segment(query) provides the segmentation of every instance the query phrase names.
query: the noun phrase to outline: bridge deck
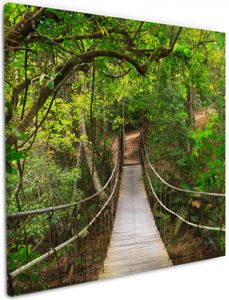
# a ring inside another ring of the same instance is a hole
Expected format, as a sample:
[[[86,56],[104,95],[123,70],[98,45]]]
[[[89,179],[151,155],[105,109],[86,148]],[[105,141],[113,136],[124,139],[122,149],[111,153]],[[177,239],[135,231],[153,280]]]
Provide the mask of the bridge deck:
[[[142,171],[140,165],[123,166],[122,180],[121,178],[120,194],[117,206],[116,217],[110,243],[104,264],[104,268],[99,276],[100,279],[140,272],[165,267],[171,266],[172,264],[162,241],[154,220],[151,211],[147,198],[142,178]]]

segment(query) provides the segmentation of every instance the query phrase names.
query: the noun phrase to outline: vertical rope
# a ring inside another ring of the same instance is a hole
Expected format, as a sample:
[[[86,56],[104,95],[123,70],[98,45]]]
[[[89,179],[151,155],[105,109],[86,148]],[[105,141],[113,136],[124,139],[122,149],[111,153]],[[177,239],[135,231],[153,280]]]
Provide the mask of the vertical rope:
[[[15,294],[13,284],[13,280],[10,274],[8,273],[7,279],[8,287],[8,293],[10,296],[14,296]]]
[[[101,257],[103,258],[104,249],[103,240],[104,236],[103,235],[103,217],[101,213],[100,220],[100,231],[101,229],[100,234],[101,234],[100,239],[101,253]],[[100,203],[101,207],[100,208],[102,207],[102,204],[100,199]]]
[[[60,285],[63,285],[63,283],[61,271],[59,261],[58,255],[55,248],[53,248],[55,257],[56,259],[58,270],[59,277]]]
[[[82,249],[81,240],[79,236],[77,240],[78,248],[78,252],[79,256],[78,254],[79,260],[79,262],[81,270],[85,269],[84,268],[83,263],[83,258]]]
[[[96,273],[97,269],[97,267],[94,254],[95,243],[94,242],[94,226],[92,226],[90,230],[88,235],[88,239],[90,250],[91,266],[93,267],[91,267],[93,275]]]
[[[48,221],[49,221],[50,235],[49,244],[50,242],[51,247],[50,249],[54,250],[54,255],[56,259],[58,271],[59,279],[60,284],[63,285],[63,282],[61,272],[59,261],[59,259],[55,249],[54,239],[55,237],[54,238],[53,225],[53,212],[49,212]]]
[[[24,229],[24,239],[26,250],[26,261],[28,264],[29,260],[29,252],[28,237],[26,228],[26,224],[23,226],[25,226]],[[33,281],[32,279],[31,272],[32,271],[28,270],[28,275],[31,288],[33,291],[34,287]]]
[[[48,268],[52,267],[50,263],[50,259],[51,255],[55,255],[55,260],[56,260],[59,278],[60,285],[63,285],[63,269],[61,272],[61,264],[57,252],[64,248],[73,241],[78,241],[77,245],[74,249],[79,248],[81,266],[84,271],[86,281],[91,273],[87,272],[91,270],[90,262],[92,261],[94,265],[96,262],[95,239],[93,239],[94,229],[98,227],[98,232],[94,235],[102,242],[97,244],[101,246],[100,251],[101,249],[100,256],[102,260],[105,255],[105,248],[109,242],[110,232],[111,226],[115,212],[114,206],[116,206],[118,191],[120,175],[121,166],[120,165],[120,161],[122,157],[122,152],[118,152],[118,165],[114,169],[115,179],[113,183],[113,188],[109,198],[106,203],[100,202],[100,210],[96,216],[92,220],[88,220],[87,232],[83,230],[81,230],[83,233],[80,238],[77,234],[72,238],[61,244],[55,247],[55,232],[56,228],[54,227],[55,223],[53,220],[53,211],[50,209],[47,220],[49,227],[49,236],[48,234],[49,250],[45,254],[21,267],[19,273],[16,275],[14,270],[14,276],[17,276],[37,264],[47,260],[48,264],[47,265]],[[73,221],[74,225],[70,225],[69,229],[78,232],[77,227],[79,223],[78,213],[77,208],[74,213],[76,215]],[[84,205],[80,205],[81,217],[82,219]],[[9,277],[9,288],[11,291],[10,284],[11,286],[10,280],[13,279]],[[28,242],[27,244],[27,254],[28,252]],[[98,226],[94,227],[96,223]],[[54,271],[52,270],[46,270],[49,271]],[[113,178],[113,174],[111,178]]]

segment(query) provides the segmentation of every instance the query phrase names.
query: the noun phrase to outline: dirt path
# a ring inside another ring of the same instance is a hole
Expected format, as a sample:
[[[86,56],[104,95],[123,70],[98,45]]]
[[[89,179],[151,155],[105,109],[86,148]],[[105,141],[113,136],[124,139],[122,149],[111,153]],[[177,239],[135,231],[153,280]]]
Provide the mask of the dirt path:
[[[140,133],[138,130],[132,130],[130,131],[126,131],[125,134],[125,146],[124,161],[124,165],[138,164],[140,163],[139,154]],[[111,148],[113,156],[113,162],[115,163],[117,155],[118,149],[118,138],[114,138],[116,139],[114,140]]]
[[[125,144],[124,161],[124,165],[138,164],[140,163],[139,154],[139,148],[140,136],[140,132],[137,130],[132,130],[130,131],[126,131],[125,134]]]
[[[210,119],[212,115],[215,111],[213,108],[210,108],[206,109],[201,109],[195,112],[195,129],[202,128],[204,128],[206,126],[206,122]]]

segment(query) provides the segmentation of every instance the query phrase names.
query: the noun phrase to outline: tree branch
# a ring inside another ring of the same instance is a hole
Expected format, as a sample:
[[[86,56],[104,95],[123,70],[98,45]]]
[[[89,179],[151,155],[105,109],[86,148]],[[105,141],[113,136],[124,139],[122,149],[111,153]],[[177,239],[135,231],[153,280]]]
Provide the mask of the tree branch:
[[[26,85],[25,90],[25,91],[22,107],[21,120],[23,119],[25,110],[26,103],[27,99],[28,89],[28,85]],[[28,60],[28,52],[26,49],[25,53],[24,64],[25,82],[27,82],[28,78],[27,74]]]
[[[57,94],[59,91],[65,80],[70,76],[71,72],[63,79],[63,80],[58,86],[55,90],[54,92],[48,108],[44,116],[40,122],[40,123],[36,125],[36,129],[32,132],[24,142],[17,147],[18,149],[24,146],[31,138],[37,134],[38,129],[42,126],[46,119],[52,107],[52,106]]]
[[[99,57],[106,57],[115,58],[126,61],[131,64],[135,67],[139,74],[145,75],[149,66],[153,60],[158,60],[163,57],[169,55],[172,50],[171,48],[158,48],[153,51],[150,55],[149,59],[143,64],[139,63],[135,58],[126,53],[121,51],[111,50],[95,50],[82,53],[77,55],[71,59],[64,65],[59,66],[55,71],[57,75],[54,80],[54,88],[64,79],[66,75],[70,73],[76,65],[81,65],[84,63],[88,63]],[[38,100],[34,102],[28,112],[21,121],[18,126],[17,129],[18,132],[22,132],[26,130],[35,116],[44,104],[53,91],[48,88],[50,87],[46,86],[41,89],[40,94]],[[11,135],[7,141],[10,144],[15,141],[16,137]]]
[[[19,47],[11,47],[3,50],[5,51],[3,52],[7,53],[11,51],[26,51],[36,54],[36,56],[38,56],[37,52],[34,50],[29,48]]]
[[[123,77],[128,74],[131,70],[131,68],[130,68],[122,74],[118,75],[114,75],[108,74],[104,72],[100,69],[100,70],[102,73],[103,74],[108,77],[116,79],[119,78]]]
[[[100,57],[108,57],[115,58],[127,61],[128,62],[134,66],[139,73],[139,74],[144,75],[145,75],[146,71],[143,65],[139,63],[136,59],[123,51],[111,50],[93,50],[95,51],[90,51],[77,55],[76,59],[78,59],[82,61],[83,62],[89,62],[94,60],[95,58]]]
[[[60,21],[59,17],[54,13],[53,12],[49,12],[46,8],[38,8],[33,12],[29,11],[27,12],[21,17],[19,22],[15,24],[8,34],[6,35],[5,40],[5,47],[3,48],[7,49],[13,47],[13,49],[17,50],[17,46],[18,48],[23,42],[27,42],[27,39],[34,31],[38,21],[41,17],[51,18],[58,22]]]
[[[20,20],[5,37],[5,48],[15,47],[19,46],[26,36],[27,36],[32,32],[34,31],[34,26],[37,21],[43,14],[45,10],[45,8],[40,8],[34,13],[30,12],[30,11],[25,13],[24,15]]]
[[[183,27],[180,27],[177,33],[173,42],[172,43],[171,47],[170,48],[170,52],[172,52],[172,50],[173,50],[176,43],[181,32],[182,28]]]
[[[143,23],[145,22],[141,21],[134,35],[133,39],[134,41],[137,37],[138,36],[139,36],[143,25],[145,24]]]
[[[64,37],[52,38],[47,37],[49,36],[41,35],[37,35],[31,36],[28,40],[28,42],[43,42],[47,41],[51,43],[63,43],[63,41],[73,40],[74,41],[80,41],[86,39],[95,39],[102,38],[106,37],[106,34],[104,34],[101,32],[93,32],[95,33],[76,35]],[[108,34],[115,32],[115,29],[111,28],[107,30]]]
[[[31,84],[31,79],[27,79],[27,80],[21,83],[15,87],[13,87],[12,93],[11,97],[10,106],[8,109],[6,116],[6,124],[8,124],[12,118],[13,116],[13,114],[17,106],[19,100],[18,98],[20,93]]]

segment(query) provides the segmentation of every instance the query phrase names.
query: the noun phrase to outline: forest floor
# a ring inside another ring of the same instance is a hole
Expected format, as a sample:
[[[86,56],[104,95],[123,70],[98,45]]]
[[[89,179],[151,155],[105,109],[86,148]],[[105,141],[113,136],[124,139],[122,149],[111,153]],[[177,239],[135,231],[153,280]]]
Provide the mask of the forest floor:
[[[202,108],[204,109],[199,109],[199,110],[195,112],[195,129],[202,128],[204,128],[207,122],[211,117],[212,115],[215,111],[213,108],[206,108],[208,109]]]

